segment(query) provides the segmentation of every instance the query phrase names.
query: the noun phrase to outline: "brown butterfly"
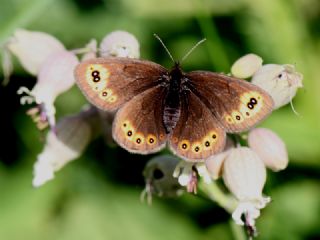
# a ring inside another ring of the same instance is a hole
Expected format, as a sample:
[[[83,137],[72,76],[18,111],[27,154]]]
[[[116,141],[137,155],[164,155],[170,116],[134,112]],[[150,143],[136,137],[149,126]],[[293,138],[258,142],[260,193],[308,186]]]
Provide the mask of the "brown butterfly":
[[[118,144],[129,151],[135,153],[146,154],[156,152],[165,147],[167,142],[172,151],[178,156],[191,161],[201,161],[222,150],[225,144],[226,132],[231,133],[241,132],[251,128],[262,120],[272,111],[274,103],[271,97],[264,91],[258,87],[243,80],[217,73],[205,71],[194,71],[187,73],[183,72],[178,62],[169,70],[151,61],[125,58],[111,57],[91,59],[81,63],[76,67],[75,76],[79,87],[90,102],[102,110],[111,111],[117,110],[113,124],[113,137]]]

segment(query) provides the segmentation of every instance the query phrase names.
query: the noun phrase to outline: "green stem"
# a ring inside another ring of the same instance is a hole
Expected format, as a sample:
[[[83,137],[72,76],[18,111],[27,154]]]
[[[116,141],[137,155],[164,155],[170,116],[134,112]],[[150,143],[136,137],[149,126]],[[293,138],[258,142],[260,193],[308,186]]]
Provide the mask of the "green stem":
[[[228,212],[231,214],[235,209],[237,205],[237,201],[231,196],[224,193],[218,186],[215,181],[209,184],[208,184],[203,181],[200,181],[198,185],[199,189],[207,195],[211,200],[215,202],[222,207]],[[235,223],[232,219],[229,224],[235,240],[246,240],[246,235],[243,228]]]
[[[231,213],[235,210],[237,203],[235,199],[230,196],[229,196],[222,191],[218,186],[215,181],[209,184],[205,183],[202,181],[200,181],[198,187],[199,185],[199,189],[205,193],[211,200],[215,202],[222,207],[228,212]]]

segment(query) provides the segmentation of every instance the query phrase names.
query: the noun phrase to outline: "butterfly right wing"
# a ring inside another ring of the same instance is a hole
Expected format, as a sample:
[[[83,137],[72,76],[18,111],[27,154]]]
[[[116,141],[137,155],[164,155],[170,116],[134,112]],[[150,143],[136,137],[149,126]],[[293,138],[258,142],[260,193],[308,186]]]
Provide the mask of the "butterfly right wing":
[[[171,149],[176,155],[189,161],[202,161],[210,156],[223,150],[226,138],[226,134],[224,130],[217,120],[204,103],[191,91],[184,91],[181,96],[181,112],[180,117],[175,128],[174,128],[169,141],[169,145]]]
[[[149,61],[126,58],[110,57],[108,58],[100,58],[90,59],[79,64],[75,70],[75,76],[77,84],[90,103],[103,110],[113,111],[117,109],[135,96],[159,84],[161,77],[167,74],[167,70],[160,65]]]

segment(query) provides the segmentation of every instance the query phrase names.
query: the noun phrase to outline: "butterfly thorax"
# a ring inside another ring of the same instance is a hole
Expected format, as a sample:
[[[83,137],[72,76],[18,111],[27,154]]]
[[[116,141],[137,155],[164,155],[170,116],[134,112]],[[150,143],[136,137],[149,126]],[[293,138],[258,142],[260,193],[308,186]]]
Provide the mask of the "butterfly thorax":
[[[167,133],[171,133],[172,131],[175,127],[179,119],[180,115],[180,93],[182,88],[181,83],[182,85],[182,79],[184,78],[184,74],[178,62],[174,66],[169,73],[169,81],[167,93],[166,98],[165,96],[163,115],[163,123]]]

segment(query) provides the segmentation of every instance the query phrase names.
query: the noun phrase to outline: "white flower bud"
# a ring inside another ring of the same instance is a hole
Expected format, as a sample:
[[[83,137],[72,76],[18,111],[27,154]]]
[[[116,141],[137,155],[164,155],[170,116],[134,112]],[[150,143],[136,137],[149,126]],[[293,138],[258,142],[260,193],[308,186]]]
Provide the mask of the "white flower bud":
[[[272,97],[275,104],[275,108],[278,108],[290,102],[295,95],[298,88],[302,88],[302,81],[303,77],[301,73],[296,72],[294,65],[284,65],[268,64],[262,66],[254,75],[252,79],[252,83],[260,87],[269,93]]]
[[[81,113],[74,116],[65,117],[59,121],[56,127],[56,132],[49,131],[46,139],[46,143],[42,152],[38,155],[37,160],[34,166],[34,171],[33,186],[38,187],[42,185],[48,181],[54,179],[54,173],[59,170],[65,165],[69,162],[79,157],[85,148],[88,144],[91,136],[91,130],[89,125],[86,121],[86,116]]]
[[[285,144],[279,136],[272,131],[268,129],[262,128],[257,128],[250,131],[248,137],[248,144],[252,150],[256,152],[263,161],[266,166],[274,171],[282,170],[286,168],[288,164],[288,155],[287,150]]]
[[[55,111],[54,102],[57,96],[71,88],[74,84],[75,80],[73,72],[75,67],[79,62],[75,54],[67,51],[63,51],[54,53],[47,58],[43,64],[38,75],[38,80],[34,88],[30,91],[24,87],[22,87],[18,90],[18,94],[26,93],[30,96],[22,96],[21,101],[22,105],[26,102],[31,103],[34,101],[39,105],[41,105],[41,110],[45,116],[51,126],[55,126]]]
[[[127,32],[123,31],[114,31],[107,35],[102,41],[100,45],[100,52],[101,56],[105,57],[112,56],[118,57],[139,58],[140,56],[140,48],[139,43],[135,36]]]
[[[253,76],[256,71],[262,66],[262,62],[263,62],[262,58],[257,55],[253,54],[248,54],[240,58],[232,65],[231,70],[231,74],[236,77],[244,79]]]
[[[235,196],[239,201],[238,208],[233,212],[233,217],[236,223],[242,225],[244,224],[241,218],[242,213],[246,215],[246,218],[253,227],[255,219],[260,215],[260,209],[264,207],[271,199],[262,196],[262,192],[266,179],[266,170],[262,161],[254,151],[246,147],[239,147],[231,149],[229,154],[224,162],[223,171],[223,178],[227,187]]]
[[[230,152],[229,150],[234,147],[234,144],[232,140],[228,137],[227,138],[226,145],[223,152],[216,154],[212,156],[205,160],[205,164],[207,169],[210,176],[213,180],[217,180],[222,174],[223,165],[224,161],[227,157]]]
[[[46,33],[30,31],[22,29],[15,30],[15,32],[13,37],[8,41],[7,47],[19,60],[24,69],[30,73],[34,75],[38,74],[42,65],[47,58],[53,53],[65,50],[65,48],[62,43],[52,36]]]

